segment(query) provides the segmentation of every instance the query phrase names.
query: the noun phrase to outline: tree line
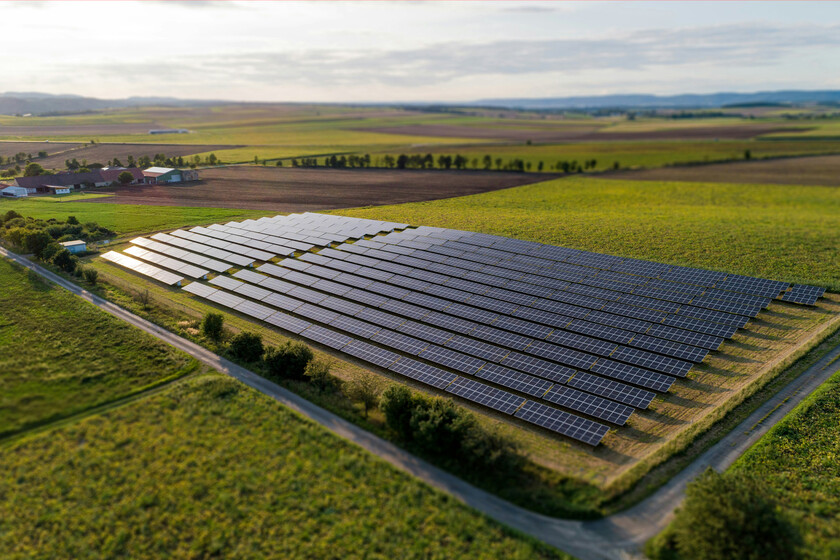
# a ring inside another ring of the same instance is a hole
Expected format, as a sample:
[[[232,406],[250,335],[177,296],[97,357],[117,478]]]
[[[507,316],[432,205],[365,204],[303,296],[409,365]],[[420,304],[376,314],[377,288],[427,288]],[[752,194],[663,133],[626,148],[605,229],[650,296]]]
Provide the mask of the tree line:
[[[403,154],[378,156],[374,159],[369,154],[359,155],[334,155],[322,158],[314,157],[291,158],[288,162],[293,168],[372,168],[407,169],[478,170],[490,171],[539,172],[547,170],[566,173],[579,173],[597,169],[599,160],[593,158],[579,161],[575,159],[569,160],[560,159],[554,162],[537,161],[536,163],[519,158],[509,158],[505,159],[488,154],[481,157],[470,157],[460,154],[440,154],[435,157],[430,152],[426,154]],[[268,165],[269,161],[255,156],[254,163],[258,165]],[[611,169],[620,169],[621,164],[617,161],[612,164]],[[285,165],[283,159],[275,161],[277,168]]]

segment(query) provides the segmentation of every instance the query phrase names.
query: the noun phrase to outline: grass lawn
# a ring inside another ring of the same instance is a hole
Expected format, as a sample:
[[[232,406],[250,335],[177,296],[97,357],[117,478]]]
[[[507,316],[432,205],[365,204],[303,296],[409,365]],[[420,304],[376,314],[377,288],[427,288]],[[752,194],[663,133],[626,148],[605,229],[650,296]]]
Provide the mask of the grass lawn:
[[[789,281],[823,285],[840,291],[840,190],[822,187],[775,185],[721,184],[606,180],[573,177],[471,196],[437,201],[335,211],[346,215],[486,232],[605,253]]]
[[[770,493],[801,528],[804,540],[803,557],[828,560],[840,557],[840,446],[837,429],[840,422],[840,374],[836,374],[778,424],[732,466],[732,470],[748,472],[761,477]]]
[[[70,415],[133,393],[181,373],[193,364],[193,360],[103,312],[83,300],[45,282],[4,259],[0,259],[0,436]]]
[[[0,479],[0,554],[6,558],[209,558],[568,558],[513,533],[296,415],[261,394],[217,373],[185,381],[155,396],[20,442],[0,454],[0,467],[6,475]]]
[[[41,219],[57,218],[64,219],[73,214],[81,223],[92,221],[117,232],[121,237],[154,231],[195,225],[258,217],[272,213],[250,210],[237,210],[218,208],[151,206],[104,203],[89,203],[83,201],[98,196],[85,194],[66,198],[50,197],[40,197],[0,200],[0,214],[13,210],[25,216]]]

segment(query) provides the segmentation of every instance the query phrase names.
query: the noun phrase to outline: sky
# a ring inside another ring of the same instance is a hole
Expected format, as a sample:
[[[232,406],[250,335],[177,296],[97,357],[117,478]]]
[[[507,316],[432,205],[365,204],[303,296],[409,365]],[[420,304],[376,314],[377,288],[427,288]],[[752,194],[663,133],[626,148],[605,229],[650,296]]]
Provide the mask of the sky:
[[[791,89],[840,89],[840,2],[692,2],[676,1],[636,2],[378,1],[372,2],[176,1],[98,1],[86,2],[62,1],[3,2],[3,56],[0,91],[32,91],[109,98],[148,96],[255,101],[340,102],[453,102],[497,98],[529,98],[630,93],[668,94]]]

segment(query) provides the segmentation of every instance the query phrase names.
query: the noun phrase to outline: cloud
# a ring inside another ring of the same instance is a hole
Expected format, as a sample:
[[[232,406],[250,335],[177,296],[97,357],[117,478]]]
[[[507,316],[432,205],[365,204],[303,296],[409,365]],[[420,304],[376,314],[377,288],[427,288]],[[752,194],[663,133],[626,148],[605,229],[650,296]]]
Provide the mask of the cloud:
[[[734,68],[771,66],[788,57],[808,51],[822,55],[840,46],[840,25],[803,26],[739,25],[644,30],[619,36],[544,40],[511,40],[480,43],[445,42],[419,48],[400,50],[368,49],[347,50],[331,49],[308,49],[211,55],[193,61],[182,60],[168,68],[166,61],[119,64],[120,72],[150,72],[185,83],[195,83],[197,75],[212,83],[262,84],[266,85],[290,83],[327,88],[378,84],[406,88],[440,84],[460,79],[482,76],[554,73],[573,75],[595,70],[607,70],[642,73],[652,67],[696,68],[698,75],[710,71],[730,71]],[[93,69],[104,76],[114,71],[115,65],[99,66]]]

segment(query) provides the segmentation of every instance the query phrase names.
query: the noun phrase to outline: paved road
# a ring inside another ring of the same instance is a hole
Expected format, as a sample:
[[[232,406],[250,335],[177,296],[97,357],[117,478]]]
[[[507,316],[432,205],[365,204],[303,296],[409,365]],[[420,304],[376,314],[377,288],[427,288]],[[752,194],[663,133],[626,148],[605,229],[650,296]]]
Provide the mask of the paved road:
[[[577,557],[581,560],[608,560],[640,557],[640,546],[666,526],[683,497],[686,484],[710,466],[718,470],[724,470],[786,414],[840,368],[840,360],[826,367],[840,352],[839,345],[758,409],[721,440],[655,493],[632,508],[597,521],[573,521],[553,518],[528,511],[475,487],[321,408],[293,393],[245,369],[186,339],[180,337],[93,294],[20,256],[0,248],[0,253],[119,318],[189,354],[200,361],[237,379],[401,469],[496,520]]]

